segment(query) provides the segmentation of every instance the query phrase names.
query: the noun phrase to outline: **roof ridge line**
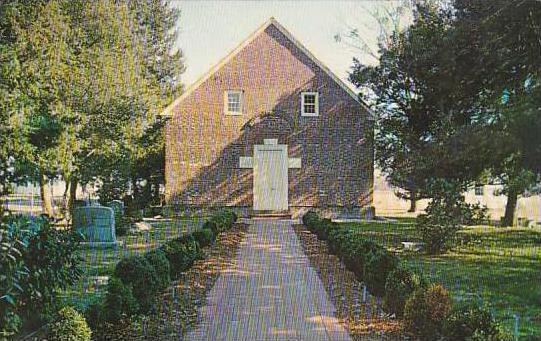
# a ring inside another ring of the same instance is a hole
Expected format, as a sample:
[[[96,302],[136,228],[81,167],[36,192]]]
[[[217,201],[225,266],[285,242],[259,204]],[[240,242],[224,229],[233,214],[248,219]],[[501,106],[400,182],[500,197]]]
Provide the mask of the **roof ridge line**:
[[[339,78],[324,64],[318,59],[297,39],[273,17],[271,17],[254,31],[243,41],[212,67],[195,82],[190,85],[185,91],[162,111],[159,115],[167,117],[173,116],[171,112],[182,100],[188,96],[230,60],[249,44],[261,33],[271,25],[273,25],[303,53],[310,59],[320,68],[337,84],[357,102],[363,106],[369,112],[369,117],[373,115],[368,105]]]

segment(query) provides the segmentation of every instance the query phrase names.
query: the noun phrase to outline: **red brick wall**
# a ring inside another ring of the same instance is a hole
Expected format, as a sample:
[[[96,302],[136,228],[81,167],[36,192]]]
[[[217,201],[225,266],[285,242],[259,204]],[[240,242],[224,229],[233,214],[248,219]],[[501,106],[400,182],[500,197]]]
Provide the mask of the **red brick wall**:
[[[240,156],[253,156],[253,144],[262,144],[264,138],[278,138],[278,144],[288,144],[289,157],[301,157],[302,169],[289,169],[289,204],[296,207],[309,206],[370,206],[372,201],[373,165],[372,127],[365,109],[358,103],[277,29],[271,25],[231,60],[208,79],[173,109],[174,116],[168,123],[166,134],[166,178],[167,198],[170,203],[200,206],[252,206],[252,169],[238,169]],[[223,95],[225,90],[244,90],[244,112],[242,116],[224,116]],[[300,117],[301,104],[300,95],[302,91],[319,91],[319,117]],[[267,117],[258,117],[265,112],[278,113]]]

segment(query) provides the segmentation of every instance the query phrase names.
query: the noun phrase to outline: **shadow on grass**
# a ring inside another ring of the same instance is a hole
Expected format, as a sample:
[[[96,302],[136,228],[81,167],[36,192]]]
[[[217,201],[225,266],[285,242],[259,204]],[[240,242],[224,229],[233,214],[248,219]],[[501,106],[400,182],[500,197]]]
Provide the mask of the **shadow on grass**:
[[[401,252],[401,258],[414,268],[423,273],[433,281],[442,283],[453,295],[457,301],[475,300],[487,306],[497,318],[501,320],[509,331],[514,329],[515,315],[519,318],[519,333],[521,337],[532,336],[541,337],[541,285],[541,229],[511,228],[498,228],[486,226],[467,227],[458,233],[458,246],[446,254],[434,256],[410,252]],[[402,221],[395,223],[390,222],[378,223],[365,222],[341,224],[343,227],[357,230],[360,235],[378,242],[392,250],[399,248],[402,241],[418,241],[413,224]]]

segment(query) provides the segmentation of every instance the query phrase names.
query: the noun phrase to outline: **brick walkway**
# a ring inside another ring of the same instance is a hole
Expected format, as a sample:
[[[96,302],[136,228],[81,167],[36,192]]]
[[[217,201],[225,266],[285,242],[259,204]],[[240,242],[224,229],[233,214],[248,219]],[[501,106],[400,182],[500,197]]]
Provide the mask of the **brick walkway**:
[[[306,340],[314,341],[325,340],[350,340],[349,336],[342,326],[338,324],[334,314],[335,309],[329,299],[317,274],[309,265],[309,261],[304,254],[290,221],[266,220],[255,220],[251,225],[233,266],[222,274],[211,291],[202,312],[202,323],[186,336],[187,340]]]

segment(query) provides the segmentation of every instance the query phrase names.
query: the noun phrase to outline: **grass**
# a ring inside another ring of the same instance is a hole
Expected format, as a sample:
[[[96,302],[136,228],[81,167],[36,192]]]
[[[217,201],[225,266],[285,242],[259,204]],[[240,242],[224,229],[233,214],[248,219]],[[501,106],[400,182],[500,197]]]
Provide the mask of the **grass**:
[[[193,231],[201,226],[203,222],[203,218],[195,218],[191,219],[177,219],[173,221],[151,221],[152,229],[148,231],[117,237],[121,244],[115,247],[103,248],[95,248],[88,246],[84,246],[79,250],[82,261],[83,276],[73,287],[63,293],[63,298],[67,303],[83,309],[98,298],[104,291],[106,282],[109,275],[113,272],[116,265],[120,259],[133,255],[141,254],[158,247],[168,240]]]
[[[457,301],[475,300],[489,308],[497,319],[501,320],[509,331],[513,332],[517,321],[519,337],[524,338],[530,336],[541,337],[541,228],[499,228],[487,226],[468,227],[458,233],[458,246],[446,254],[434,256],[411,252],[401,252],[401,241],[419,241],[414,228],[414,221],[398,219],[393,222],[377,222],[343,223],[343,227],[355,228],[368,238],[375,240],[390,249],[401,253],[401,258],[406,260],[410,266],[421,271],[433,281],[443,283]]]

